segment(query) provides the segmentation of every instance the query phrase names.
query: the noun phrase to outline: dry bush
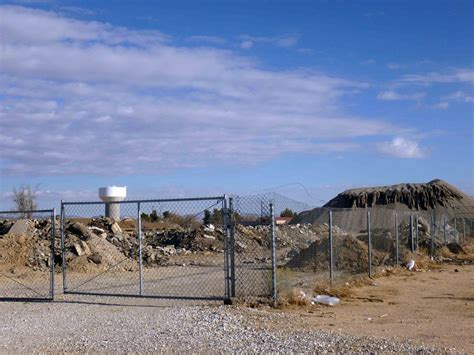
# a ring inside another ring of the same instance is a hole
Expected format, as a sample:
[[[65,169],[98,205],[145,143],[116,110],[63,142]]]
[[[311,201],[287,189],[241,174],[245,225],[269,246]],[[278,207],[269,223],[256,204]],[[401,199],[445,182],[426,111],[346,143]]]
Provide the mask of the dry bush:
[[[159,217],[154,221],[147,219],[142,217],[142,224],[143,228],[147,230],[160,229],[174,229],[177,227],[188,229],[198,229],[203,225],[195,216],[187,215],[181,215],[174,213],[168,213],[166,217]]]
[[[296,306],[305,306],[309,305],[309,301],[308,296],[302,289],[294,288],[291,289],[285,292],[281,293],[279,298],[278,303],[281,306],[287,306],[291,305]]]
[[[339,298],[351,298],[353,294],[352,288],[358,286],[362,286],[359,284],[355,285],[354,281],[361,282],[364,278],[354,280],[351,284],[348,282],[344,284],[332,284],[328,281],[320,281],[315,284],[313,291],[316,295],[327,295]]]
[[[183,228],[196,229],[200,228],[201,224],[201,222],[197,220],[194,216],[180,215],[172,213],[168,217],[163,220],[166,222],[176,224]]]
[[[474,240],[471,240],[466,243],[462,245],[463,251],[465,252],[458,254],[454,254],[452,258],[457,261],[460,262],[469,263],[473,263],[474,261]]]
[[[36,188],[32,189],[30,185],[22,185],[19,189],[13,188],[13,201],[15,204],[15,209],[19,211],[23,212],[23,217],[28,218],[32,217],[31,211],[37,210],[36,198],[37,200],[37,191],[38,185]]]
[[[423,270],[436,269],[441,267],[441,265],[435,261],[431,259],[427,250],[423,248],[419,248],[421,249],[417,252],[413,253],[411,252],[407,252],[404,257],[404,261],[403,266],[410,260],[414,260],[415,262],[415,270]]]
[[[437,255],[438,255],[444,258],[453,258],[456,256],[445,246],[444,246],[437,251]]]

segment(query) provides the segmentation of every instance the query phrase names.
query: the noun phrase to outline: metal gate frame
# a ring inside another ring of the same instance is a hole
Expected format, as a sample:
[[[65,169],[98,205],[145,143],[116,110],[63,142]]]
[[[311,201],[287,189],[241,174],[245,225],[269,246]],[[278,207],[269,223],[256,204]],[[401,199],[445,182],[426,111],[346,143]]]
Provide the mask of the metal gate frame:
[[[221,300],[227,303],[230,299],[229,252],[229,231],[227,197],[225,196],[186,198],[158,199],[134,200],[128,200],[113,202],[92,201],[88,202],[71,202],[61,201],[61,210],[60,221],[62,263],[63,293],[73,295],[80,295],[120,297],[163,299],[194,300]],[[144,203],[165,203],[174,202],[178,203],[183,202],[190,202],[192,201],[213,201],[220,202],[222,206],[222,223],[224,234],[224,279],[225,291],[222,296],[208,297],[153,295],[147,295],[143,294],[143,276],[142,263],[143,259],[142,252],[142,233],[141,212],[140,205]],[[109,203],[122,205],[129,204],[135,204],[137,207],[137,218],[138,256],[139,292],[135,294],[103,293],[98,293],[83,291],[68,290],[65,236],[66,206],[83,205],[105,205]]]
[[[0,211],[0,214],[27,214],[46,213],[50,213],[51,223],[50,250],[50,267],[49,274],[50,272],[49,283],[49,293],[47,297],[0,297],[0,301],[16,301],[29,302],[54,301],[55,297],[55,223],[56,215],[55,208],[51,209],[34,210],[22,211]],[[38,293],[35,290],[20,282],[20,285],[36,293]],[[13,280],[17,283],[19,281]]]

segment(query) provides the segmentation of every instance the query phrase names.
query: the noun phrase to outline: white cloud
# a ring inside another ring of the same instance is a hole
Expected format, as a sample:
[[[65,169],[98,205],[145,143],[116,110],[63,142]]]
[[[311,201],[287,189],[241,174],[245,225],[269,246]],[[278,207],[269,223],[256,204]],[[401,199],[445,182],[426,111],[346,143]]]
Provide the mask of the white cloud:
[[[241,42],[240,47],[243,49],[248,49],[252,48],[254,43],[252,42],[254,41],[246,40]]]
[[[7,6],[1,7],[2,61],[0,80],[0,93],[3,97],[0,109],[0,144],[2,174],[18,175],[81,174],[121,174],[152,173],[179,168],[208,166],[212,164],[254,164],[288,153],[316,154],[346,151],[361,147],[350,140],[357,137],[378,136],[400,129],[383,121],[350,116],[343,112],[341,102],[345,95],[365,88],[366,84],[307,70],[274,71],[262,69],[253,61],[229,51],[212,48],[196,48],[173,45],[171,38],[157,31],[134,31],[101,23],[73,20],[51,12]]]
[[[468,69],[464,68],[457,68],[445,73],[433,72],[425,74],[420,74],[404,75],[399,81],[399,83],[404,84],[429,85],[433,84],[448,83],[474,83],[474,70],[471,68]]]
[[[242,40],[241,47],[247,49],[251,47],[256,43],[267,43],[272,44],[278,47],[286,48],[290,48],[296,46],[299,41],[299,35],[291,34],[285,34],[285,35],[270,37],[261,36],[241,35],[240,38]],[[248,46],[243,46],[245,44]]]
[[[368,60],[361,61],[360,64],[365,65],[371,65],[376,63],[377,62],[373,59],[366,59]]]
[[[378,152],[384,155],[400,158],[424,158],[427,154],[426,150],[421,147],[417,141],[401,137],[396,137],[389,141],[388,141],[377,144],[377,148]]]
[[[227,42],[226,39],[220,37],[214,36],[199,35],[195,35],[187,38],[188,41],[195,42],[201,42],[206,43],[219,45],[220,44],[224,44]]]
[[[63,17],[53,12],[7,5],[8,6],[1,6],[0,37],[2,45],[2,51],[7,50],[12,46],[18,46],[22,44],[39,46],[47,44],[61,44],[66,41],[83,45],[98,43],[110,45],[116,45],[123,44],[139,46],[144,46],[159,43],[170,38],[158,31],[133,31],[122,27],[112,26],[108,24],[91,21],[81,21]]]
[[[396,70],[401,68],[401,65],[397,63],[391,62],[392,63],[387,63],[387,68],[391,70]]]
[[[298,42],[299,41],[299,37],[290,35],[287,36],[284,36],[276,39],[275,43],[276,41],[277,46],[287,48],[295,46]]]
[[[391,90],[387,91],[381,92],[377,95],[377,99],[389,101],[404,100],[412,100],[416,101],[421,99],[425,97],[427,93],[421,92],[419,92],[411,94],[401,94]]]
[[[450,105],[449,104],[448,102],[441,102],[434,104],[430,106],[429,107],[433,109],[443,110],[448,109]]]
[[[456,91],[451,94],[444,97],[445,100],[450,100],[454,101],[463,102],[467,103],[474,102],[474,95],[470,94],[472,95],[466,93],[462,91]]]

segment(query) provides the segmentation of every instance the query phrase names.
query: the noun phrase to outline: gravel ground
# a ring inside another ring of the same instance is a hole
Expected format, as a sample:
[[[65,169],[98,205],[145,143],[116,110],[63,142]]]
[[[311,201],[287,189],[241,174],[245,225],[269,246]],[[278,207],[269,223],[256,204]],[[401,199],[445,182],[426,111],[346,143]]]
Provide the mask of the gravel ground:
[[[83,303],[15,303],[1,302],[0,307],[0,352],[16,352],[71,351],[144,352],[162,351],[169,352],[266,352],[346,352],[350,351],[367,352],[438,352],[443,350],[414,345],[409,342],[402,342],[385,339],[346,335],[338,332],[314,331],[270,330],[256,324],[255,319],[261,324],[271,323],[275,317],[290,317],[291,315],[232,306],[193,306],[171,307],[145,306],[103,305]]]

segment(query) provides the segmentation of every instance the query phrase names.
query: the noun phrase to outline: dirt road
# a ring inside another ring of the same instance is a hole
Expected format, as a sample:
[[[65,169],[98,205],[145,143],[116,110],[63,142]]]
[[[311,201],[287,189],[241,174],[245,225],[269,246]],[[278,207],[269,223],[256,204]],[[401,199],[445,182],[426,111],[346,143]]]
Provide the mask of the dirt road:
[[[284,324],[260,324],[264,327],[279,327],[284,326],[288,329],[314,330],[323,329],[358,335],[365,335],[403,340],[409,339],[418,344],[448,348],[474,353],[474,265],[444,265],[439,269],[423,272],[405,272],[399,275],[374,279],[373,284],[356,289],[350,300],[342,300],[338,306],[309,306],[305,308],[285,310],[292,315],[284,319]]]

